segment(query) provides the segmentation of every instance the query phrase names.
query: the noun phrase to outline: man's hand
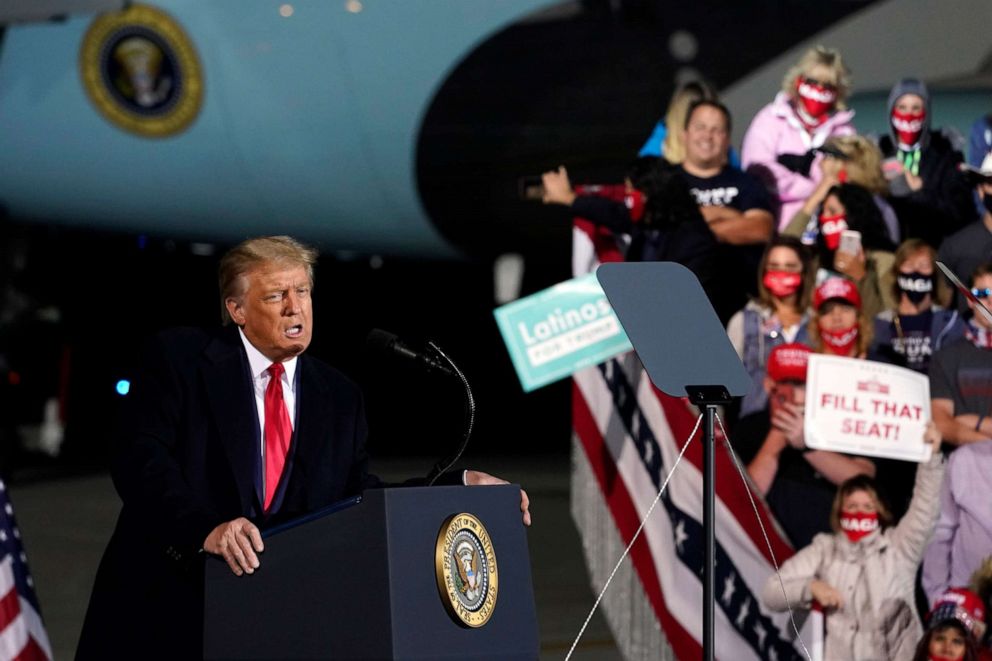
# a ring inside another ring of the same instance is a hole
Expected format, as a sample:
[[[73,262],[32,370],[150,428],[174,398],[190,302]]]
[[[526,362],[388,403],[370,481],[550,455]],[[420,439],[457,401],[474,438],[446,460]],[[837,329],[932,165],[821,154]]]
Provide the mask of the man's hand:
[[[545,204],[560,204],[569,206],[575,201],[576,195],[571,185],[566,168],[562,165],[556,170],[545,172],[542,176],[542,181],[545,191],[542,200]]]
[[[781,431],[789,445],[798,450],[806,448],[804,437],[804,407],[791,402],[784,402],[781,406],[777,407],[771,421],[773,427]]]
[[[257,527],[246,518],[243,517],[218,525],[207,537],[203,545],[204,550],[210,553],[222,556],[234,574],[240,576],[246,573],[251,574],[259,567],[260,563],[256,553],[262,552],[264,548],[260,532]]]
[[[465,479],[468,486],[504,485],[510,483],[505,480],[480,471],[471,470],[467,470]],[[526,526],[531,526],[531,516],[529,510],[529,497],[525,491],[521,489],[520,511],[522,512],[523,522]]]
[[[843,604],[843,599],[841,593],[829,584],[819,579],[814,579],[810,584],[810,590],[812,597],[826,609],[831,609],[840,608]]]

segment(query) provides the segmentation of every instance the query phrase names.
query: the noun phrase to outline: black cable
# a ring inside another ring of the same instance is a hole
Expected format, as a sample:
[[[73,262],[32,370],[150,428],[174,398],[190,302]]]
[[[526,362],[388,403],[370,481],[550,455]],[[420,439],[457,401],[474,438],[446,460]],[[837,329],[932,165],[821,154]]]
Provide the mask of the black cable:
[[[451,456],[436,463],[428,479],[428,487],[432,485],[459,460],[467,445],[473,431],[475,414],[475,401],[468,381],[464,374],[446,354],[433,342],[428,341],[427,346],[438,356],[446,362],[462,384],[465,398],[465,429],[462,440],[456,452]]]

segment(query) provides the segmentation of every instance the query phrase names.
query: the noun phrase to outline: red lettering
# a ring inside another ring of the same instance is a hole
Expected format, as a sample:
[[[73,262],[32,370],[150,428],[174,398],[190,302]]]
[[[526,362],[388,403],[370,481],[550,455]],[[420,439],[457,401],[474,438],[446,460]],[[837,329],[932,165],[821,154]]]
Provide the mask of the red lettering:
[[[845,420],[842,429],[842,433],[853,433],[854,435],[878,438],[889,440],[897,440],[899,427],[897,424],[887,423],[872,422],[865,420],[859,420],[855,421]]]

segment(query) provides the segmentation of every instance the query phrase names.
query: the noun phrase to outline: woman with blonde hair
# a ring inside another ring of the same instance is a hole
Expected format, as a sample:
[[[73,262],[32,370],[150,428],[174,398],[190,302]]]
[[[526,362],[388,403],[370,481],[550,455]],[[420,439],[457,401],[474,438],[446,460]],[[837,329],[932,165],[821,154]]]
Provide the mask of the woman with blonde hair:
[[[685,160],[685,151],[684,134],[682,130],[686,123],[689,108],[699,101],[718,101],[718,96],[715,90],[703,80],[686,82],[676,90],[671,99],[664,117],[658,121],[652,133],[638,153],[638,157],[663,157],[667,162],[677,165]],[[728,151],[728,164],[735,168],[740,168],[740,159],[734,148],[730,147]],[[676,127],[669,131],[668,127]]]
[[[845,102],[850,90],[850,74],[838,51],[818,46],[808,50],[784,78],[782,88],[773,101],[757,113],[744,138],[742,148],[742,165],[749,172],[764,180],[776,195],[780,205],[778,228],[783,229],[814,190],[820,177],[816,154],[811,150],[821,147],[829,137],[855,134],[851,121],[855,112],[846,108]]]
[[[900,235],[899,222],[895,212],[886,199],[888,192],[888,184],[883,173],[881,151],[870,139],[859,135],[830,137],[821,149],[824,156],[819,162],[820,179],[813,191],[782,231],[793,236],[800,236],[807,245],[815,243],[818,230],[817,215],[827,195],[831,189],[844,183],[856,184],[869,192],[880,212],[889,237],[893,244],[898,244]]]

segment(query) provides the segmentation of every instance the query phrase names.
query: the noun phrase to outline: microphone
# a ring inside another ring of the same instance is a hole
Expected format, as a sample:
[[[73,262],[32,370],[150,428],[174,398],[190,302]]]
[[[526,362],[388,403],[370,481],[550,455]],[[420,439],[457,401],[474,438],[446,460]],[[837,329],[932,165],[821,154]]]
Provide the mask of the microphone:
[[[397,357],[414,362],[424,369],[449,375],[453,374],[451,369],[429,353],[418,351],[410,347],[394,334],[380,329],[372,329],[366,339],[366,346],[372,353]]]

